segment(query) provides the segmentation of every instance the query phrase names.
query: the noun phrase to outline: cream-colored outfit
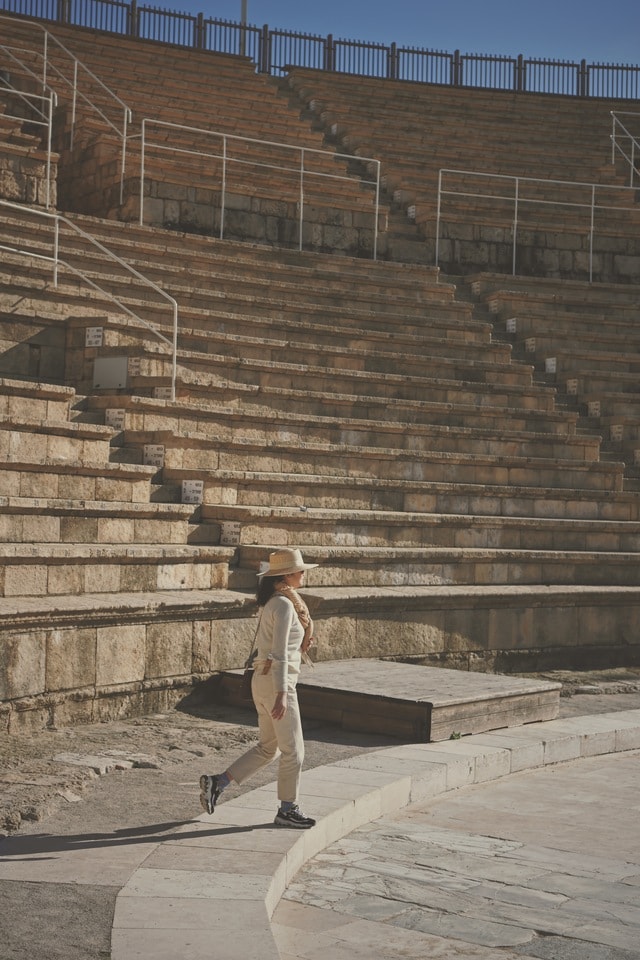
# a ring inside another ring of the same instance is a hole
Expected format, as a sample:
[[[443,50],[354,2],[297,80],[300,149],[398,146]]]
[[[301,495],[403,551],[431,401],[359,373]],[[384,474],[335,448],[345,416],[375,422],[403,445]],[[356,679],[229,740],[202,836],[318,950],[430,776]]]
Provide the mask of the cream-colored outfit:
[[[237,783],[242,783],[260,768],[274,760],[280,751],[278,778],[278,798],[280,802],[297,802],[301,768],[304,758],[304,743],[296,687],[302,661],[301,646],[305,633],[292,599],[285,595],[291,588],[285,588],[269,599],[262,611],[256,638],[257,653],[252,684],[252,694],[258,714],[259,742],[229,767],[228,773]],[[271,713],[278,692],[286,692],[286,712],[280,720],[273,720]]]

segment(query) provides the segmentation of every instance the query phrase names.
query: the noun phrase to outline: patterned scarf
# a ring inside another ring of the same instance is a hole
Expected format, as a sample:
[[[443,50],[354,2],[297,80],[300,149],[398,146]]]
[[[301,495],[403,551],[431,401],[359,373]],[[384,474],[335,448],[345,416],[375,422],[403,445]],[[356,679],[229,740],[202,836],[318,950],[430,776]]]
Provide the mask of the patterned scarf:
[[[307,606],[296,590],[291,587],[283,581],[276,583],[275,589],[277,593],[289,599],[292,603],[301,625],[304,631],[304,640],[309,640],[313,635],[314,624]],[[303,662],[310,666],[314,666],[313,662],[306,651],[302,651],[301,655]]]

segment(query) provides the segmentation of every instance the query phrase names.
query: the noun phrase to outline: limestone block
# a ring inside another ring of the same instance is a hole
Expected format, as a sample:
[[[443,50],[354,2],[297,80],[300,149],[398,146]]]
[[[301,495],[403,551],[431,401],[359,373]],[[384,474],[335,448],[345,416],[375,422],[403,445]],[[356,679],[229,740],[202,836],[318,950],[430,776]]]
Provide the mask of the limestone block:
[[[83,566],[76,564],[58,564],[49,566],[48,587],[48,593],[51,595],[78,595],[82,593],[82,589],[84,582],[84,575]]]
[[[368,656],[366,652],[361,652],[357,639],[357,622],[355,617],[339,616],[315,620],[316,655],[318,660],[340,660]]]
[[[96,543],[98,540],[98,518],[85,517],[79,516],[67,516],[60,518],[60,538],[63,542],[72,543]]]
[[[22,542],[29,543],[59,542],[61,530],[60,525],[60,518],[53,516],[24,516],[22,524]]]
[[[120,591],[121,587],[121,574],[123,569],[118,563],[103,564],[99,565],[88,565],[83,568],[84,572],[84,586],[80,593],[116,593]],[[134,589],[129,581],[128,576],[125,576],[124,583],[127,589]]]
[[[46,644],[46,672],[45,691],[54,692],[94,686],[96,673],[96,632],[92,629],[71,629],[69,630],[53,630],[48,633]]]
[[[133,519],[129,518],[117,518],[98,518],[96,542],[101,543],[130,543],[135,542],[135,524]]]
[[[46,635],[44,631],[34,631],[29,633],[3,634],[0,640],[0,700],[4,701],[33,696],[43,692],[45,684],[46,642]]]
[[[59,478],[56,474],[25,471],[21,475],[20,480],[19,495],[23,497],[46,498],[56,498],[60,496],[59,491]]]
[[[90,476],[86,477],[70,474],[64,474],[60,476],[58,486],[59,492],[59,496],[64,499],[83,499],[87,500],[106,499],[96,494],[96,478]]]
[[[6,459],[10,462],[23,462],[38,463],[45,462],[48,458],[48,437],[30,433],[22,433],[13,431],[10,435]]]
[[[75,437],[59,436],[52,435],[45,438],[47,447],[47,458],[54,462],[59,461],[64,462],[78,459],[79,447],[81,450],[81,441],[78,441]]]
[[[157,586],[157,569],[155,565],[151,564],[127,564],[121,568],[120,578],[122,587],[134,592],[142,591],[147,592],[152,592],[156,590]]]
[[[249,654],[257,625],[257,618],[249,619],[217,620],[211,621],[211,636],[210,661],[212,670],[222,670],[238,668],[242,667]]]
[[[146,631],[144,623],[130,625],[102,627],[97,629],[96,682],[97,686],[107,686],[115,684],[131,683],[143,680],[145,673],[145,637]]]
[[[358,617],[356,638],[359,657],[373,657],[393,654],[399,656],[407,655],[428,654],[443,650],[444,618],[442,611],[406,611],[401,622],[396,619],[379,619],[372,617]]]
[[[18,515],[4,514],[0,514],[0,542],[9,543],[13,543],[22,542],[23,517]]]
[[[190,621],[182,622],[152,623],[148,625],[146,637],[145,672],[145,678],[183,676],[192,672],[192,626]]]
[[[212,626],[211,621],[203,620],[195,620],[193,626],[192,667],[194,673],[207,673],[211,671]]]
[[[4,597],[19,596],[47,596],[48,569],[46,565],[36,563],[27,565],[9,565],[5,566],[4,587]]]
[[[452,609],[446,611],[444,617],[444,647],[447,652],[454,652],[483,651],[488,650],[490,633],[489,610],[481,608],[472,608]]]

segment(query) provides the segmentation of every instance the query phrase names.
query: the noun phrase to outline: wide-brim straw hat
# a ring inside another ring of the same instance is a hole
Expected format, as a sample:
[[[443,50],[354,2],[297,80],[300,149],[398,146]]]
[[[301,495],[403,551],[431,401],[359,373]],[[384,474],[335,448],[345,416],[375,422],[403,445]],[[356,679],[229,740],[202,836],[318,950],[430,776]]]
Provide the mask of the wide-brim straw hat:
[[[304,571],[317,567],[318,563],[304,563],[300,549],[282,548],[269,554],[269,564],[261,563],[257,577],[268,576],[272,577],[279,576],[283,576],[294,573]]]

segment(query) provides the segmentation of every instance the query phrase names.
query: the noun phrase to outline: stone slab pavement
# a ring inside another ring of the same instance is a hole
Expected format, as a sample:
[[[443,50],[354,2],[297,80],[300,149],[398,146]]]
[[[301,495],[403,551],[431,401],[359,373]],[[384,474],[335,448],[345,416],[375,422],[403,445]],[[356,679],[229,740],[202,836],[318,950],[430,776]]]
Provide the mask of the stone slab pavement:
[[[471,737],[452,743],[404,746],[379,738],[356,737],[319,724],[306,726],[308,759],[303,780],[304,806],[319,816],[319,827],[302,835],[272,829],[275,801],[271,769],[243,789],[234,788],[212,818],[200,814],[196,780],[203,769],[222,770],[256,735],[249,712],[193,706],[191,710],[91,727],[45,732],[37,738],[16,738],[0,743],[2,802],[6,836],[0,843],[0,958],[18,960],[37,955],[42,960],[128,960],[185,956],[227,960],[289,956],[275,934],[284,923],[270,924],[270,915],[305,863],[373,820],[402,810],[407,804],[463,787],[472,794],[485,780],[506,772],[505,754],[509,755],[509,771],[518,775],[544,756],[554,764],[585,748],[584,721],[551,736],[548,723],[537,737],[533,730],[504,746],[477,743],[469,755]],[[640,701],[626,678],[622,685],[601,686],[561,701],[563,719],[593,717],[589,742],[607,754],[613,749],[633,750],[633,730],[640,730],[640,718],[627,715]],[[413,956],[389,951],[417,931],[395,927],[378,957]],[[447,757],[402,755],[402,750],[443,750]],[[467,956],[486,956],[487,945],[466,943]],[[613,960],[614,955],[594,954],[592,960]],[[433,956],[466,956],[445,951]]]

